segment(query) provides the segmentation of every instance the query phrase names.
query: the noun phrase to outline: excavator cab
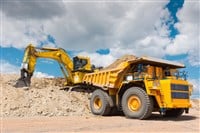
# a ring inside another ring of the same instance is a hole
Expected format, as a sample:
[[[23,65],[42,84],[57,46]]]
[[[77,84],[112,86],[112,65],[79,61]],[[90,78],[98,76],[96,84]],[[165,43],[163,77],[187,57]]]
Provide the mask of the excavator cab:
[[[79,71],[92,72],[91,64],[90,63],[90,59],[88,57],[76,56],[73,58],[73,71]]]

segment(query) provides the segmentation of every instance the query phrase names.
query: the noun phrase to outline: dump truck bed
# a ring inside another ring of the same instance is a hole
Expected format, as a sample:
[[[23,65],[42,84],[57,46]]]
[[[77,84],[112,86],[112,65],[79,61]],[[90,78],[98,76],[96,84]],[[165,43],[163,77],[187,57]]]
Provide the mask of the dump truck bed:
[[[124,76],[130,68],[131,65],[134,64],[148,64],[162,67],[166,67],[167,66],[171,68],[182,68],[186,67],[184,65],[179,63],[166,60],[143,56],[144,57],[139,58],[135,56],[130,55],[126,55],[119,59],[118,59],[113,63],[104,69],[97,72],[86,74],[83,79],[83,83],[89,84],[91,85],[98,86],[104,88],[119,88],[120,86],[120,84],[123,80]]]
[[[132,61],[137,59],[137,57],[132,55],[126,55],[118,59],[113,63],[107,67],[97,72],[86,74],[83,79],[83,82],[89,84],[96,86],[98,86],[102,88],[119,88],[120,84],[119,84],[120,82],[119,81],[123,80],[123,76],[126,71],[125,71],[128,66],[130,65],[129,61]]]
[[[96,86],[102,87],[105,88],[116,88],[116,82],[118,78],[119,74],[122,70],[120,69],[108,69],[110,70],[105,70],[89,74],[86,74],[83,79],[83,82],[89,84]]]

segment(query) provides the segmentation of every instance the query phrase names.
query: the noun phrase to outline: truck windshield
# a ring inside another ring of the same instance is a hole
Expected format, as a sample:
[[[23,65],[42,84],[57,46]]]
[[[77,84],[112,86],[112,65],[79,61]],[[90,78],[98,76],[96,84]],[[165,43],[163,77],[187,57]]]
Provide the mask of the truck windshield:
[[[178,79],[188,80],[187,79],[188,76],[186,71],[181,71],[177,70],[177,71],[173,73],[173,77],[174,76]]]

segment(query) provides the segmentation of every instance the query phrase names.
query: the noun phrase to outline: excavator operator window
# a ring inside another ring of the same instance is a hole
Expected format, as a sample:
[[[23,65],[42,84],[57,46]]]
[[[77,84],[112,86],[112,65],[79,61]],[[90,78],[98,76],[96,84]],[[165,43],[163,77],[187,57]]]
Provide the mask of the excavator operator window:
[[[88,63],[86,59],[82,59],[76,56],[76,57],[73,58],[74,67],[74,71],[79,70],[83,70],[84,66],[88,64],[86,63]]]

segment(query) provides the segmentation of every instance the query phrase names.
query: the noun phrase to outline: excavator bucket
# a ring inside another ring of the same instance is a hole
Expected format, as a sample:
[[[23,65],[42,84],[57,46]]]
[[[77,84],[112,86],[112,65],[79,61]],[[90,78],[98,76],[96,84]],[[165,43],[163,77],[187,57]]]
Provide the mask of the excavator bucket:
[[[14,86],[17,88],[24,87],[29,87],[30,86],[30,82],[28,78],[19,78]]]
[[[32,74],[28,74],[28,73],[25,69],[21,69],[21,77],[19,78],[14,86],[15,87],[17,88],[22,87],[29,87],[31,83],[31,80]]]

